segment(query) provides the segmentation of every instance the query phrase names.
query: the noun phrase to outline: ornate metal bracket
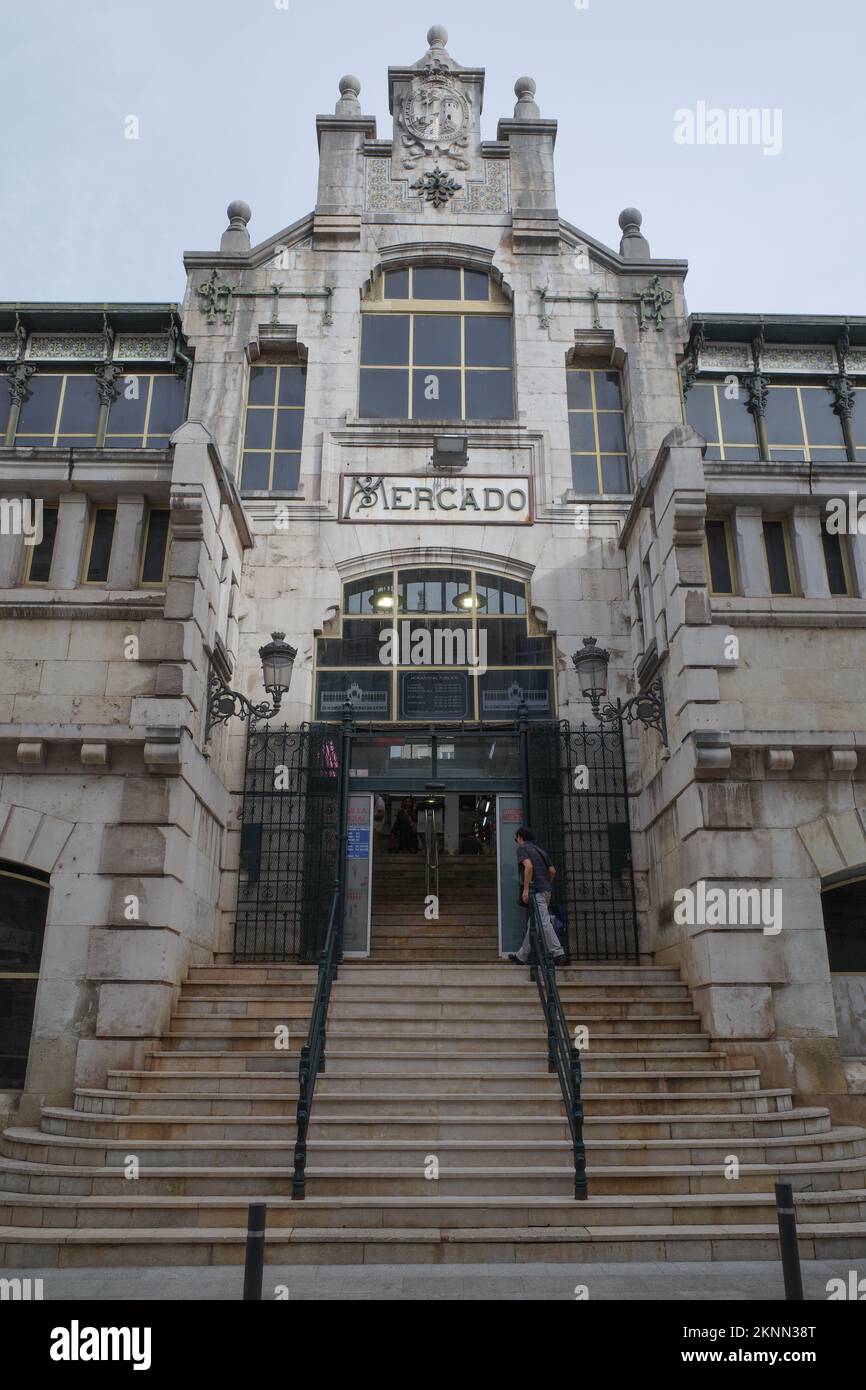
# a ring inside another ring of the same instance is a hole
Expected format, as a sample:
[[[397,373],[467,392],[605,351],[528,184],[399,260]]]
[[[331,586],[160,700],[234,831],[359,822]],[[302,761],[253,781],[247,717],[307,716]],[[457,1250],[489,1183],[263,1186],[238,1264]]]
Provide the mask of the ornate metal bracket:
[[[275,717],[281,706],[281,697],[279,693],[272,704],[264,703],[255,705],[241,693],[231,690],[211,664],[209,675],[207,717],[205,742],[209,741],[213,729],[218,726],[228,724],[232,718],[247,718],[254,722],[259,721],[267,721]]]
[[[333,322],[333,286],[327,286],[320,290],[293,290],[278,282],[260,290],[244,290],[220,279],[215,268],[208,279],[196,290],[202,301],[207,323],[214,324],[221,318],[224,324],[231,327],[234,317],[234,300],[239,299],[269,299],[273,300],[272,322],[276,324],[279,320],[279,302],[281,298],[324,299],[323,326],[330,326]]]
[[[700,369],[700,355],[704,345],[705,338],[703,325],[699,322],[692,327],[687,350],[687,354],[683,368],[682,377],[682,390],[684,399],[695,383],[698,377]]]
[[[540,302],[540,327],[547,328],[551,322],[546,306],[553,302],[589,303],[593,305],[593,329],[601,329],[602,325],[598,310],[599,302],[609,303],[632,304],[636,306],[639,328],[643,332],[652,320],[657,331],[661,331],[665,320],[664,310],[673,301],[673,292],[661,286],[659,276],[655,275],[642,290],[625,296],[603,294],[600,290],[592,290],[582,295],[550,293],[544,286],[539,290]]]
[[[658,677],[624,704],[620,699],[614,704],[609,702],[602,706],[598,698],[592,701],[593,711],[597,719],[602,723],[616,723],[630,725],[636,721],[648,729],[655,729],[659,734],[664,745],[668,746],[667,728],[662,677]]]

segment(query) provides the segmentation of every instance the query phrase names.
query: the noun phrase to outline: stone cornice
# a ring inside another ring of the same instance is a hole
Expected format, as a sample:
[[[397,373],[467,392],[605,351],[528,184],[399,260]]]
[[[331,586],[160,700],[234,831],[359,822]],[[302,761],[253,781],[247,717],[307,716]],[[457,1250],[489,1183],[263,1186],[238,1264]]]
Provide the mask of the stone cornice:
[[[133,622],[144,622],[161,616],[164,605],[164,592],[160,591],[152,597],[129,599],[122,598],[113,593],[108,593],[98,602],[66,601],[62,599],[52,599],[41,602],[32,599],[17,601],[0,600],[0,623],[5,619],[87,620]]]

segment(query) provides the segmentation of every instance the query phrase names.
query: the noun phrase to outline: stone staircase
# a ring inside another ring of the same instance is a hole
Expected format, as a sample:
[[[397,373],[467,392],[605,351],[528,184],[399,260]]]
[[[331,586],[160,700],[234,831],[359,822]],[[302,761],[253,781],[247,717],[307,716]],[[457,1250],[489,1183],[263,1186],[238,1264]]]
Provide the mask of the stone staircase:
[[[371,957],[376,963],[436,964],[446,960],[453,963],[491,963],[499,959],[498,930],[497,867],[495,856],[442,856],[439,873],[439,919],[427,920],[424,909],[426,889],[424,855],[420,855],[380,855],[374,862]]]
[[[773,1184],[781,1175],[794,1183],[803,1258],[866,1257],[866,1130],[836,1127],[823,1107],[795,1106],[790,1091],[764,1089],[758,1070],[715,1049],[702,1030],[687,989],[671,969],[612,966],[567,967],[557,972],[569,1024],[589,1027],[584,1086],[590,1201],[574,1202],[571,1150],[557,1079],[548,1073],[541,1006],[526,969],[507,964],[358,964],[343,965],[332,998],[326,1072],[318,1082],[311,1128],[306,1202],[290,1201],[299,1048],[315,984],[312,967],[266,965],[195,968],[190,973],[169,1032],[141,1071],[111,1071],[104,1089],[78,1089],[72,1108],[46,1107],[40,1129],[9,1128],[0,1145],[0,1264],[7,1268],[242,1263],[248,1201],[268,1200],[268,1264],[777,1259]],[[291,1050],[274,1048],[274,1027],[288,1026]],[[131,1154],[141,1163],[138,1178],[125,1177]],[[724,1176],[733,1158],[740,1164],[736,1180]]]

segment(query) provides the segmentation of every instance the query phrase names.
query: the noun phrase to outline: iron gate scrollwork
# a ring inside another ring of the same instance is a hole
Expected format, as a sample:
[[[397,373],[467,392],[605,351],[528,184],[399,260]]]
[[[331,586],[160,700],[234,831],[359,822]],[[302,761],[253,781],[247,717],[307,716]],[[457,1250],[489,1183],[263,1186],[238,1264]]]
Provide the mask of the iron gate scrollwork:
[[[340,738],[334,729],[305,725],[297,729],[262,729],[249,725],[244,793],[234,954],[235,961],[314,960],[322,948],[338,865],[339,831]]]
[[[638,947],[626,771],[622,730],[617,727],[571,726],[566,722],[532,724],[529,733],[529,771],[531,820],[536,837],[558,870],[552,903],[564,909],[570,958],[583,961],[638,960]]]

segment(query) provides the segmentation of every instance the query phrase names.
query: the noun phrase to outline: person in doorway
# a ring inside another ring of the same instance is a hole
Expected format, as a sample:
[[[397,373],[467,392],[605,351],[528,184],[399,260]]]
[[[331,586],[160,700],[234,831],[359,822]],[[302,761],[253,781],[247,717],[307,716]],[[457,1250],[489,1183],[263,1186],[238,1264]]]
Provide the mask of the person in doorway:
[[[529,907],[531,893],[537,903],[545,941],[554,961],[561,961],[566,957],[555,931],[548,910],[556,870],[546,853],[535,842],[534,833],[528,828],[521,825],[515,836],[520,884],[520,901],[525,907]],[[531,950],[530,926],[527,918],[527,928],[524,940],[518,952],[509,954],[508,958],[512,963],[525,964],[529,961]]]
[[[413,806],[411,799],[407,798],[402,802],[400,811],[395,819],[393,828],[396,842],[396,853],[406,852],[419,853],[417,823],[412,814]]]

